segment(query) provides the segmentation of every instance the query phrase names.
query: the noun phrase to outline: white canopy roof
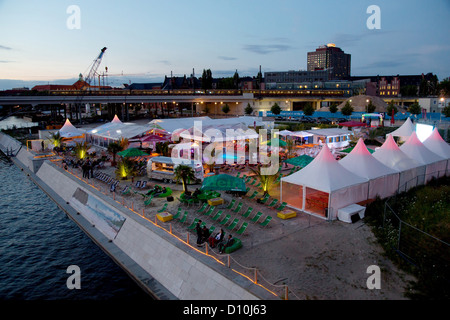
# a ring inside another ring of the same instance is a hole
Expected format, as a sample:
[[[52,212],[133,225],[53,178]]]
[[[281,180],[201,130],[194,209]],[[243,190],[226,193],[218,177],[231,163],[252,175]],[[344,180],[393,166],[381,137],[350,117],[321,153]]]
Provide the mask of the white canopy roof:
[[[121,138],[125,138],[130,139],[144,134],[148,132],[152,129],[146,126],[142,126],[131,123],[123,123],[119,120],[120,121],[113,121],[114,122],[107,123],[88,131],[88,133],[93,135],[111,139],[118,140]]]
[[[345,129],[335,128],[327,128],[325,129],[320,129],[306,130],[306,132],[307,132],[314,135],[325,136],[338,136],[354,134],[352,132]]]
[[[292,133],[292,136],[299,137],[306,137],[313,136],[313,134],[306,131],[296,131]]]
[[[375,158],[371,154],[366,147],[362,138],[360,138],[357,144],[354,148],[349,154],[338,162],[345,168],[362,177],[369,179],[373,179],[384,176],[398,173],[395,170],[387,166]]]
[[[435,128],[432,133],[423,143],[424,146],[436,154],[446,159],[450,159],[450,145],[444,141],[439,133],[437,128]]]
[[[160,127],[170,133],[172,133],[180,129],[189,129],[194,126],[194,121],[201,121],[202,127],[211,126],[226,126],[230,127],[234,125],[240,124],[244,124],[246,128],[251,127],[255,124],[258,126],[264,125],[265,123],[255,117],[250,117],[246,116],[242,117],[237,117],[221,119],[212,119],[206,116],[204,117],[178,118],[164,119],[156,119],[151,121],[148,125],[152,128],[155,126]]]
[[[192,127],[179,133],[179,136],[186,139],[192,139],[197,141],[212,142],[217,142],[239,140],[252,139],[256,139],[260,136],[253,129],[249,128],[246,124],[242,123],[238,123],[234,124],[224,124],[206,125],[202,125],[201,130],[203,131],[193,130],[197,127]]]
[[[181,118],[159,119],[155,119],[150,122],[149,123],[149,127],[152,128],[156,127],[157,128],[159,127],[170,133],[172,133],[178,129],[188,129],[194,126],[194,122],[197,121],[203,121],[201,122],[211,118],[207,117],[192,117],[190,118]]]
[[[413,132],[415,132],[415,127],[410,118],[408,117],[404,124],[390,134],[393,136],[395,136],[403,138],[405,140],[409,137],[410,137]]]
[[[359,176],[346,169],[340,164],[338,162],[331,153],[327,145],[324,145],[321,151],[313,161],[301,170],[300,170],[295,173],[281,179],[281,181],[299,185],[304,185],[314,189],[330,193],[333,191],[345,188],[354,185],[365,183],[369,180]]]
[[[66,119],[65,123],[61,129],[59,131],[60,135],[65,138],[69,138],[81,136],[86,132],[83,130],[78,129],[72,125],[69,119]]]
[[[421,166],[421,164],[404,153],[398,146],[391,135],[389,134],[384,144],[373,153],[373,157],[387,166],[398,171],[403,171],[407,170]]]
[[[422,142],[418,139],[416,134],[414,131],[409,138],[400,148],[401,152],[402,151],[411,158],[414,159],[420,163],[425,165],[445,160],[444,158],[436,154],[424,146]]]

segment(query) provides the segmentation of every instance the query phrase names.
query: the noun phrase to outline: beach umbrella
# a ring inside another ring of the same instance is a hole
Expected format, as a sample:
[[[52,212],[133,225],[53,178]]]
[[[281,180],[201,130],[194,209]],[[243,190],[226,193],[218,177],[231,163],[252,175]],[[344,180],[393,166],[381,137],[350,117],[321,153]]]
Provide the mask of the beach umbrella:
[[[294,166],[306,167],[308,164],[314,160],[314,158],[307,155],[303,155],[283,161]]]
[[[278,140],[278,146],[281,147],[286,147],[287,145],[288,144],[284,141],[278,138],[273,138],[270,140],[265,142],[265,144],[266,144],[270,146],[274,143],[276,143],[276,140]]]
[[[220,175],[215,175],[207,177],[203,180],[201,190],[226,191],[233,191],[246,192],[246,186],[244,180],[240,178],[226,174],[218,174]]]
[[[125,157],[132,157],[145,156],[149,154],[147,154],[141,150],[136,148],[130,148],[128,149],[127,149],[118,153],[116,153],[120,156]]]

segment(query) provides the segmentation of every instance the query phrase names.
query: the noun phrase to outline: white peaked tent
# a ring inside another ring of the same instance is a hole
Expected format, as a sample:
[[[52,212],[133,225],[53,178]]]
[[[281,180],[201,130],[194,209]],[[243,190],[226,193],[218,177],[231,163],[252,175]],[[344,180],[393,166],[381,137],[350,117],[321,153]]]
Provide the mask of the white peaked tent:
[[[346,169],[335,160],[328,147],[324,145],[321,151],[313,161],[301,170],[293,174],[281,179],[281,201],[287,202],[288,206],[332,220],[336,219],[338,209],[345,207],[352,204],[367,200],[368,188],[368,179],[359,176]]]
[[[446,175],[449,176],[450,174],[450,145],[442,139],[441,135],[439,133],[437,128],[435,128],[430,136],[423,142],[424,146],[436,154],[442,157],[447,160],[447,164]]]
[[[410,137],[400,148],[401,152],[402,151],[411,158],[426,166],[425,177],[425,184],[433,178],[433,177],[438,178],[445,175],[447,164],[447,160],[440,156],[436,154],[424,146],[422,142],[418,138],[415,132],[413,132]]]
[[[143,126],[132,123],[123,123],[116,115],[112,121],[108,123],[106,123],[88,131],[87,134],[86,140],[90,143],[94,145],[106,148],[111,142],[118,141],[122,138],[130,139],[134,138],[139,137],[148,133],[152,129],[147,126]]]
[[[399,192],[406,191],[415,186],[424,183],[425,167],[415,160],[406,155],[398,146],[391,135],[389,134],[384,144],[373,153],[373,157],[387,166],[399,172]]]
[[[410,118],[408,117],[404,124],[390,134],[394,137],[399,137],[401,141],[405,141],[410,137],[413,132],[415,132],[415,127]]]
[[[111,123],[115,123],[122,124],[122,121],[117,117],[119,116],[115,115],[112,121],[111,122]]]
[[[357,144],[349,154],[339,161],[342,166],[348,170],[364,178],[369,179],[369,186],[368,199],[373,199],[377,197],[377,195],[381,198],[389,197],[397,192],[399,180],[399,172],[385,165],[372,156],[365,145],[363,139],[360,138]]]
[[[61,137],[66,138],[76,138],[74,137],[82,138],[85,132],[85,131],[78,129],[72,125],[69,119],[66,119],[65,123],[61,129],[59,131]]]

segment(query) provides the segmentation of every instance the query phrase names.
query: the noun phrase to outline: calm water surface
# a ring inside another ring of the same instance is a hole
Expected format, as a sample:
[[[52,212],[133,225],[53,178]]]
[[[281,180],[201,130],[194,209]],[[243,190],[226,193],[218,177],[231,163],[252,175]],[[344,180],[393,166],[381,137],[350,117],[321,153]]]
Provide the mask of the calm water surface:
[[[111,259],[84,234],[74,222],[68,218],[20,169],[0,158],[0,300],[102,300],[119,299],[134,300],[151,299],[125,273],[122,269],[115,264]],[[80,267],[81,273],[81,290],[69,290],[65,284],[70,275],[66,272],[69,265],[76,265]]]

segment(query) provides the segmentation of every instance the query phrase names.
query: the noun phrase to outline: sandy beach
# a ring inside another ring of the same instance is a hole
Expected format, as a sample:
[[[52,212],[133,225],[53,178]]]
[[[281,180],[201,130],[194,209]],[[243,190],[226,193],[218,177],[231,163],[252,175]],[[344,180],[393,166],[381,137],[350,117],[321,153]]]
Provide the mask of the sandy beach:
[[[230,222],[235,218],[249,222],[249,226],[243,235],[238,235],[244,246],[231,254],[231,267],[253,281],[255,277],[255,268],[258,283],[277,294],[280,298],[284,298],[288,286],[288,298],[292,300],[314,299],[323,300],[390,300],[405,299],[403,294],[408,280],[412,280],[411,276],[399,271],[383,253],[368,225],[362,220],[352,224],[336,221],[331,222],[297,211],[297,217],[284,220],[277,217],[277,211],[244,196],[240,198],[222,192],[225,203],[218,207],[231,216]],[[138,177],[131,180],[121,180],[116,190],[121,190],[127,185],[133,186],[133,192],[129,195],[121,195],[120,191],[114,195],[109,190],[109,185],[95,178],[85,180],[106,195],[114,197],[116,201],[152,221],[156,221],[161,226],[183,240],[190,236],[190,245],[195,246],[195,233],[187,228],[196,217],[206,222],[207,227],[214,225],[217,232],[222,226],[228,234],[227,229],[211,218],[198,213],[198,206],[189,207],[181,204],[177,199],[182,191],[182,184],[167,184],[157,181],[149,181],[145,189],[134,189],[136,181],[148,179],[144,177]],[[145,206],[142,194],[156,184],[169,187],[173,190],[174,201],[168,203],[165,198],[155,198],[149,206]],[[157,212],[166,202],[168,205],[166,211],[175,214],[179,207],[188,212],[188,220],[183,224],[178,221],[161,222],[156,219]],[[381,271],[381,289],[368,290],[366,282],[370,275],[366,269],[372,265],[378,266]],[[264,217],[268,215],[274,217],[266,228],[250,221],[256,211],[261,211]],[[209,248],[208,255],[226,264],[227,255],[219,254],[218,250]],[[238,213],[226,208],[232,199],[244,204]],[[108,164],[100,171],[114,176],[115,169]],[[248,218],[241,217],[248,207],[254,208],[253,214]],[[80,169],[68,169],[79,177],[83,176]],[[274,198],[278,197],[276,184],[271,194]],[[190,185],[189,190],[195,190],[199,185]],[[252,187],[248,195],[259,189]],[[229,232],[236,236],[235,229]],[[198,249],[205,251],[205,247]]]

